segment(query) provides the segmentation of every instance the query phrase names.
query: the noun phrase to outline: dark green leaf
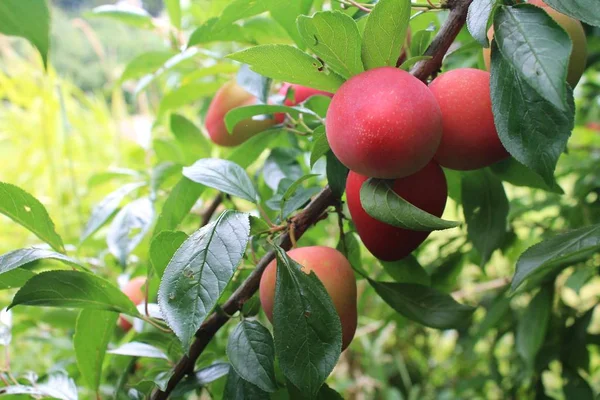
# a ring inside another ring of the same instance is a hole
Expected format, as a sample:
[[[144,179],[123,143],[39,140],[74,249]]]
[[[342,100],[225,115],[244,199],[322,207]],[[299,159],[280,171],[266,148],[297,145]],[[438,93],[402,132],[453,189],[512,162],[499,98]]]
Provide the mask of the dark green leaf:
[[[169,51],[153,51],[143,53],[131,60],[127,65],[121,76],[120,80],[124,82],[131,79],[137,79],[145,75],[155,72],[166,62],[176,54]]]
[[[403,199],[391,189],[390,181],[379,179],[369,178],[362,186],[360,192],[360,197],[361,203],[367,213],[375,219],[400,228],[418,231],[427,231],[448,229],[460,225],[459,222],[443,220],[422,210]]]
[[[183,169],[184,176],[193,181],[218,190],[224,193],[239,197],[248,201],[255,203],[259,200],[259,196],[252,181],[244,169],[238,165],[230,161],[213,158],[208,158],[199,160],[191,166]]]
[[[50,12],[46,0],[29,0],[25,2],[22,0],[2,0],[0,3],[0,33],[7,35],[23,37],[36,47],[41,55],[45,67],[47,67],[49,46],[50,46]]]
[[[325,70],[322,63],[298,49],[292,46],[274,44],[276,45],[265,45],[249,48],[227,56],[234,60],[244,63],[249,64],[252,70],[262,75],[277,80],[294,83],[313,88],[330,92],[335,92],[344,81],[342,77],[330,71]],[[285,62],[280,62],[280,60],[285,60]]]
[[[118,317],[118,314],[110,311],[92,310],[85,309],[80,311],[77,321],[73,342],[78,368],[90,388],[95,391],[98,389],[100,382],[103,362],[108,344],[113,335]]]
[[[187,215],[206,187],[183,177],[174,187],[167,198],[161,213],[158,218],[154,231],[154,236],[164,230],[172,230],[176,228]]]
[[[538,7],[531,5],[525,4],[512,7],[500,6],[494,15],[495,41],[502,55],[520,75],[524,82],[541,96],[560,110],[568,111],[566,79],[570,55],[572,48],[572,44],[568,34],[548,14]]]
[[[281,148],[274,148],[265,162],[263,168],[263,175],[266,184],[272,189],[283,195],[288,186],[281,187],[281,182],[285,179],[293,182],[301,178],[304,174],[302,168],[296,159],[296,154],[294,150]]]
[[[313,133],[313,145],[310,157],[310,163],[311,169],[317,161],[330,150],[325,131],[325,125],[321,125],[315,129]]]
[[[240,68],[236,76],[236,82],[249,93],[253,95],[263,104],[267,104],[271,86],[272,80],[257,73],[251,70],[247,64],[243,64]]]
[[[342,341],[341,323],[332,301],[323,285],[314,273],[304,274],[299,264],[289,258],[282,248],[276,247],[277,263],[277,271],[273,317],[275,347],[282,371],[291,382],[309,397],[315,397],[321,386],[336,364],[340,356]]]
[[[123,267],[126,265],[128,256],[140,243],[151,228],[154,218],[154,211],[152,202],[149,198],[145,197],[136,200],[128,204],[119,211],[111,223],[107,236],[107,242],[109,250],[117,259]]]
[[[481,266],[485,265],[494,251],[502,246],[507,230],[507,221],[509,206],[503,185],[499,179],[486,169],[464,172],[461,181],[463,208],[469,238],[482,257]]]
[[[469,323],[475,308],[458,303],[449,295],[423,285],[403,283],[379,282],[369,279],[369,282],[382,299],[396,311],[406,317],[428,327],[440,329],[450,329],[463,327]]]
[[[209,157],[211,152],[211,145],[209,142],[200,130],[193,122],[181,115],[177,114],[172,114],[170,118],[170,128],[177,140],[181,144],[184,151],[188,156],[186,159],[193,159],[194,161],[201,158]]]
[[[506,296],[506,292],[504,292],[497,297],[486,311],[486,314],[483,320],[479,324],[476,336],[477,339],[481,339],[490,329],[495,328],[503,321],[510,310],[510,298]]]
[[[244,380],[237,374],[233,368],[230,368],[225,389],[223,396],[223,400],[262,400],[269,398],[269,394],[251,383]]]
[[[270,227],[267,222],[257,217],[250,215],[250,227],[251,225],[250,235],[254,236],[257,235],[269,232],[270,228]]]
[[[242,121],[248,119],[259,116],[262,116],[277,113],[286,113],[296,117],[301,114],[317,115],[312,111],[302,107],[291,107],[280,105],[268,105],[265,104],[261,105],[251,105],[242,107],[238,107],[231,110],[225,115],[225,123],[229,132],[232,132],[235,126]]]
[[[188,237],[188,235],[180,231],[162,231],[152,239],[150,244],[149,255],[151,263],[154,268],[156,273],[159,278],[163,276],[166,267],[178,248],[181,246]]]
[[[286,200],[282,200],[280,208],[281,214],[281,218],[285,219],[289,216],[295,211],[307,203],[314,195],[320,191],[320,187],[311,187],[309,188],[300,188],[295,191],[294,195],[290,198]]]
[[[474,0],[469,6],[466,23],[469,31],[475,40],[484,47],[489,47],[489,41],[487,35],[490,24],[490,20],[496,1],[497,0]]]
[[[28,193],[16,186],[6,183],[0,182],[0,212],[26,228],[57,251],[63,253],[65,252],[62,240],[55,230],[54,224],[44,206],[38,200]]]
[[[591,400],[595,399],[594,391],[590,385],[578,372],[565,368],[562,373],[563,383],[562,391],[563,391],[565,400]]]
[[[277,388],[274,365],[275,351],[272,336],[268,329],[266,328],[257,321],[247,320],[243,320],[237,326],[231,334],[227,346],[227,354],[232,366],[240,377],[263,390],[267,392],[274,392]]]
[[[411,54],[411,58],[401,65],[404,65],[407,61],[417,59],[412,64],[414,65],[416,62],[425,59],[431,58],[423,55],[427,49],[433,37],[434,33],[433,29],[428,28],[417,32],[412,36],[410,47]]]
[[[333,153],[334,152],[330,151],[326,153],[326,173],[329,186],[335,196],[341,198],[345,190],[347,177],[349,172],[348,168],[341,163]]]
[[[390,276],[398,283],[412,283],[427,286],[431,286],[431,278],[427,272],[413,255],[410,255],[402,260],[390,262],[379,261]]]
[[[494,164],[491,167],[492,172],[502,180],[516,186],[521,186],[540,189],[559,194],[565,193],[555,180],[550,187],[542,177],[511,157]]]
[[[361,275],[365,276],[367,275],[362,266],[361,251],[360,242],[356,233],[352,232],[346,232],[337,245],[336,249],[343,253],[350,263],[353,268],[358,271]]]
[[[209,366],[196,371],[193,375],[180,382],[170,396],[176,398],[180,398],[187,393],[193,390],[201,388],[215,381],[228,374],[230,370],[230,365],[226,363],[217,362]]]
[[[309,17],[300,15],[296,22],[300,34],[305,44],[322,60],[341,76],[347,79],[364,71],[361,59],[361,37],[356,22],[350,17],[340,11],[325,11],[316,13]]]
[[[493,41],[491,55],[491,80],[490,85],[495,125],[503,145],[515,159],[540,175],[548,185],[552,185],[554,181],[553,173],[558,159],[564,150],[571,131],[573,127],[573,108],[565,113],[559,110],[545,100],[524,81],[516,70],[503,58],[498,49],[495,41]],[[572,94],[569,92],[569,101],[572,102]]]
[[[250,226],[247,214],[226,210],[218,219],[195,232],[180,246],[167,266],[160,284],[158,302],[166,321],[181,341],[184,348],[188,349],[196,331],[214,307],[233,275],[244,254],[249,238]]]
[[[588,331],[594,312],[594,307],[593,307],[576,319],[572,325],[568,328],[563,337],[563,342],[561,350],[561,362],[566,366],[573,370],[583,370],[589,373],[590,363],[590,355],[587,347],[588,343]]]
[[[152,16],[142,8],[131,6],[125,3],[122,3],[117,5],[106,4],[95,8],[89,13],[87,13],[88,16],[103,17],[110,18],[137,28],[144,28],[148,29],[153,27]]]
[[[516,347],[517,351],[530,369],[534,366],[535,358],[544,341],[552,309],[552,303],[554,290],[552,286],[545,285],[530,302],[518,323],[516,333]]]
[[[103,310],[122,312],[134,316],[139,315],[136,307],[127,296],[111,283],[96,275],[84,272],[70,271],[50,271],[38,274],[29,280],[16,294],[10,307],[22,305]]]
[[[593,225],[558,235],[535,245],[526,250],[520,257],[517,263],[515,275],[512,280],[511,288],[514,292],[526,279],[536,276],[545,275],[549,273],[586,260],[592,255],[600,250],[600,225]]]
[[[362,58],[365,69],[371,69],[384,66],[395,66],[401,52],[401,49],[404,44],[408,27],[411,10],[411,4],[409,0],[380,0],[369,14],[363,35],[362,46]]]
[[[84,269],[88,269],[79,262],[79,261],[60,253],[49,250],[36,248],[25,248],[23,249],[15,250],[0,256],[0,274],[6,273],[20,267],[39,260],[48,259],[57,260],[70,266]]]
[[[600,27],[600,14],[597,9],[597,4],[595,0],[545,0],[545,3],[557,10],[578,20],[580,20],[588,24]]]
[[[88,237],[94,233],[108,221],[114,214],[125,197],[135,190],[145,185],[143,182],[136,182],[134,183],[129,183],[114,191],[101,200],[93,209],[90,217],[80,237],[80,243],[84,242]]]

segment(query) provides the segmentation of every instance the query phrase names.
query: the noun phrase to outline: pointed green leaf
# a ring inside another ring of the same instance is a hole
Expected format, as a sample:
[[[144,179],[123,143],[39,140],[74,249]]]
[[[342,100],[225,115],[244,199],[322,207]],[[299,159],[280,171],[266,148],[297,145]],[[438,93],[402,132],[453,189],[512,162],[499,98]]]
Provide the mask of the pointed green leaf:
[[[244,169],[238,165],[230,161],[214,158],[200,159],[190,167],[184,167],[183,172],[184,176],[193,181],[218,190],[225,193],[236,196],[251,202],[256,203],[259,197],[252,181]]]
[[[529,368],[533,368],[537,354],[544,342],[552,310],[553,292],[553,287],[546,284],[530,302],[518,323],[516,333],[516,347],[517,351]]]
[[[247,214],[226,210],[217,220],[195,232],[180,246],[167,266],[160,284],[158,302],[167,323],[181,341],[184,348],[188,349],[196,331],[212,310],[229,282],[242,259],[249,239],[250,225]]]
[[[269,398],[269,394],[251,383],[243,379],[236,373],[234,368],[230,367],[223,396],[223,400],[260,400]]]
[[[402,198],[396,193],[392,189],[388,180],[369,178],[362,186],[360,192],[360,198],[362,206],[369,215],[378,220],[400,228],[418,231],[427,231],[449,229],[460,225],[459,222],[443,220],[418,208]]]
[[[326,136],[325,129],[325,125],[321,125],[315,129],[313,133],[313,146],[311,152],[310,159],[310,163],[311,169],[317,161],[330,150],[330,147]]]
[[[49,244],[52,248],[61,253],[65,252],[61,237],[56,233],[54,224],[49,215],[46,209],[38,200],[28,193],[16,186],[6,183],[0,182],[0,212],[26,228],[36,235],[39,238]]]
[[[151,228],[154,217],[153,203],[149,198],[145,197],[136,200],[128,204],[119,211],[110,225],[107,237],[107,242],[109,250],[117,259],[123,267],[126,265],[128,256],[140,243]]]
[[[301,107],[292,107],[280,105],[268,105],[253,105],[235,108],[229,111],[225,116],[225,123],[228,130],[231,133],[236,125],[242,121],[248,119],[259,116],[262,116],[277,113],[286,113],[296,117],[302,114],[306,114],[315,116],[319,116],[311,110]]]
[[[473,0],[468,9],[466,25],[473,38],[484,47],[489,47],[488,32],[490,24],[490,20],[496,1],[497,0]]]
[[[96,7],[90,12],[85,15],[92,17],[99,17],[110,18],[134,27],[148,29],[153,28],[152,16],[142,8],[131,6],[126,3],[122,3],[117,5],[108,4]]]
[[[21,287],[30,279],[37,274],[25,269],[15,269],[8,272],[4,273],[0,275],[0,290],[13,289]]]
[[[162,231],[152,239],[149,251],[150,260],[154,268],[156,273],[159,278],[163,276],[166,267],[178,248],[188,239],[188,235],[180,231]]]
[[[73,271],[51,271],[38,274],[29,280],[16,294],[10,308],[19,305],[90,309],[116,311],[135,316],[139,315],[136,307],[126,295],[121,292],[118,288],[108,281],[90,273]]]
[[[551,7],[577,20],[580,20],[588,24],[600,27],[600,12],[598,12],[597,4],[596,0],[545,0],[545,3]]]
[[[45,249],[33,248],[25,248],[16,250],[15,250],[0,256],[0,274],[6,273],[15,269],[33,262],[45,259],[51,259],[59,261],[71,266],[86,270],[88,269],[77,260],[60,253]]]

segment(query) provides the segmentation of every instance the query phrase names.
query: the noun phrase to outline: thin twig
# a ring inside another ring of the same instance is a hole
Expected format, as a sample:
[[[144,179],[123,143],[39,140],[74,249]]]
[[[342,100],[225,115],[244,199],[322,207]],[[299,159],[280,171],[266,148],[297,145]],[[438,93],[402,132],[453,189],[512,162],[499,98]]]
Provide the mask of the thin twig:
[[[353,0],[345,0],[346,2],[355,7],[367,13],[370,13],[371,11],[372,10],[364,6]]]
[[[200,227],[202,227],[208,224],[216,210],[221,204],[223,200],[223,194],[219,193],[202,213],[201,223]]]
[[[447,19],[428,49],[425,54],[433,58],[417,63],[411,72],[414,76],[423,81],[427,80],[431,74],[439,70],[443,57],[465,23],[468,8],[472,0],[448,0],[448,6],[451,10]],[[169,395],[185,376],[193,372],[196,361],[218,331],[229,319],[224,313],[213,313],[204,322],[196,333],[194,341],[187,354],[183,356],[175,366],[173,373],[164,391],[158,390],[154,392],[151,398],[155,400],[162,400],[167,399]],[[261,258],[254,270],[221,307],[228,315],[232,315],[239,311],[245,302],[253,296],[258,289],[261,277],[267,265],[275,258],[274,251],[270,251]],[[305,208],[292,219],[291,223],[294,227],[294,233],[295,239],[299,239],[308,228],[318,221],[329,207],[336,204],[337,199],[327,185]],[[286,251],[290,249],[292,245],[291,235],[289,231],[282,235],[280,245]]]

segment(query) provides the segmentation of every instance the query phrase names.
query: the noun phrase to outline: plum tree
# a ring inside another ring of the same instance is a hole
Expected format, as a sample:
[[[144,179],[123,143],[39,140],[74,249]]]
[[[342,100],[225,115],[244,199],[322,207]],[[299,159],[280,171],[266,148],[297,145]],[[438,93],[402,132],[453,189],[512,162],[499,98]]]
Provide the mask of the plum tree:
[[[292,107],[297,105],[303,102],[307,99],[312,96],[319,95],[331,97],[333,96],[333,93],[328,92],[304,86],[296,84],[284,83],[284,84],[279,91],[280,95],[286,96],[291,87],[293,91],[293,97],[285,99],[283,104]],[[286,114],[280,113],[275,114],[275,119],[277,123],[283,123]]]
[[[290,250],[287,255],[302,266],[305,273],[314,272],[323,284],[331,298],[340,318],[342,327],[342,350],[348,347],[354,336],[357,325],[357,288],[353,271],[347,259],[337,250],[323,246],[312,246]],[[274,259],[266,268],[261,278],[259,291],[261,304],[269,320],[273,322],[273,313],[277,265]]]
[[[551,17],[567,32],[571,39],[573,47],[570,57],[567,75],[567,81],[571,87],[575,87],[579,81],[585,69],[587,56],[587,42],[585,32],[581,22],[557,11],[550,7],[541,0],[530,0],[528,3],[542,8]],[[487,69],[490,70],[490,63],[491,53],[490,48],[483,48],[484,59]],[[493,27],[488,32],[488,38],[491,40],[494,34]]]
[[[231,81],[222,86],[212,100],[208,109],[205,121],[205,126],[212,141],[216,144],[229,147],[236,146],[242,143],[254,135],[267,129],[276,123],[274,119],[249,119],[239,122],[234,128],[232,133],[229,133],[225,125],[224,118],[227,113],[233,108],[256,104],[257,100],[256,97],[249,93],[235,82]]]
[[[408,176],[422,169],[432,158],[440,142],[442,134],[442,119],[440,109],[434,97],[425,84],[405,71],[390,67],[380,67],[359,74],[346,81],[335,94],[327,112],[326,125],[327,137],[332,150],[338,159],[351,170],[370,177],[394,179]]]
[[[375,219],[366,213],[360,201],[360,191],[362,184],[369,178],[350,170],[346,186],[347,202],[350,213],[359,235],[366,248],[376,257],[385,261],[395,261],[406,257],[420,245],[428,236],[430,232],[422,231],[413,231],[395,227]],[[418,208],[440,217],[444,210],[447,197],[447,185],[445,176],[439,165],[432,160],[423,169],[412,175],[395,180],[392,187],[395,193]]]
[[[437,77],[429,86],[439,105],[442,113],[443,129],[442,139],[434,158],[443,167],[459,170],[471,170],[488,166],[509,156],[499,138],[495,127],[490,94],[490,72],[469,68],[461,68],[446,72]]]
[[[139,276],[130,280],[122,289],[123,293],[137,306],[145,300],[145,293],[143,289],[146,282],[146,277]],[[126,319],[122,316],[119,316],[119,325],[124,331],[128,331],[132,328],[132,324]]]

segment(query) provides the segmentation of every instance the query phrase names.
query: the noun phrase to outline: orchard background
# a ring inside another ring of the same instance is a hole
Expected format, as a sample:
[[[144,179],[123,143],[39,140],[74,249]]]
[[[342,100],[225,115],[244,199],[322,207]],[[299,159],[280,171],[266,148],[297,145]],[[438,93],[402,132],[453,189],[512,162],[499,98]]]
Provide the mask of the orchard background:
[[[321,0],[168,0],[107,2],[99,0],[0,0],[0,302],[0,396],[70,399],[212,398],[241,399],[467,399],[596,399],[600,393],[600,315],[596,310],[599,296],[600,204],[600,7],[596,0],[536,0],[526,4],[505,0],[451,0],[440,2]]]

